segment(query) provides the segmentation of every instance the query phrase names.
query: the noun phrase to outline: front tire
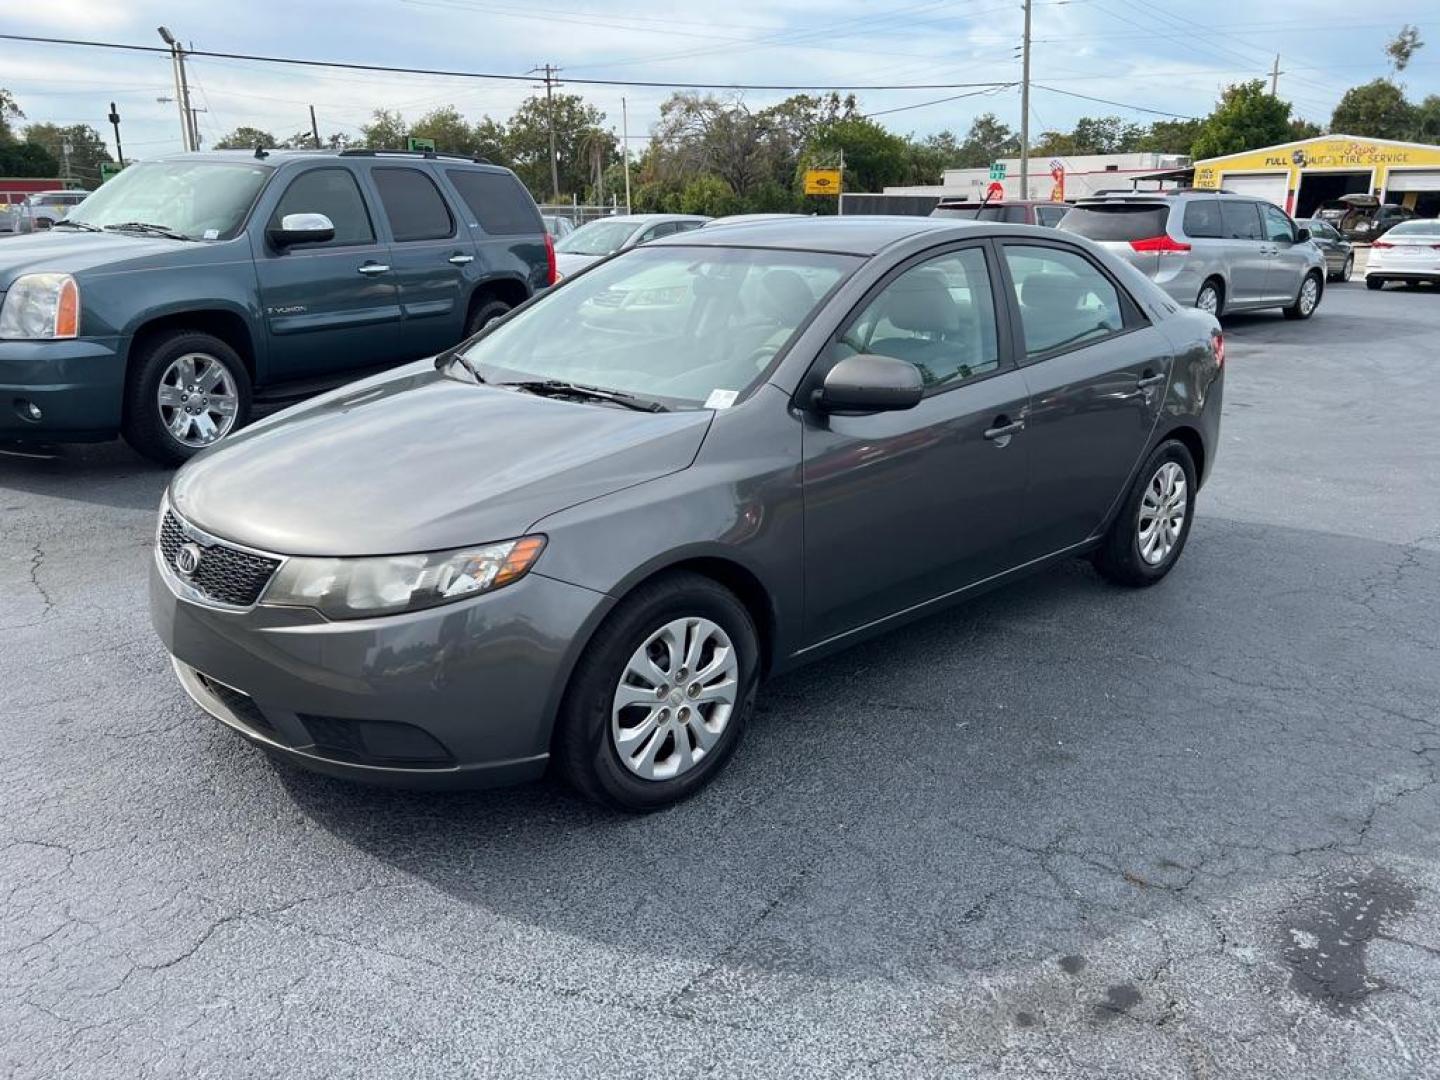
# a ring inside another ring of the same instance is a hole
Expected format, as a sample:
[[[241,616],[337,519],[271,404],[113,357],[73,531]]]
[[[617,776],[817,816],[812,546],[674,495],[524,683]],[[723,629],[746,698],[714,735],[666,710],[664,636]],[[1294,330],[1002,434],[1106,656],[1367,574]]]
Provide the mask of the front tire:
[[[759,638],[747,609],[727,588],[702,575],[678,571],[645,584],[623,599],[596,632],[573,673],[560,714],[553,752],[558,772],[574,789],[593,800],[635,813],[666,807],[695,793],[719,772],[739,744],[753,706],[759,671]]]
[[[1300,286],[1295,303],[1283,309],[1283,314],[1287,319],[1302,320],[1310,318],[1319,305],[1323,289],[1320,273],[1312,271],[1305,276]]]
[[[1347,256],[1339,274],[1339,280],[1342,282],[1348,282],[1352,279],[1354,263],[1354,254]]]
[[[154,338],[140,348],[133,360],[126,387],[122,433],[126,441],[142,455],[162,465],[179,465],[241,427],[249,420],[252,390],[249,375],[238,353],[222,339],[200,331],[177,329]]]
[[[1195,495],[1198,483],[1194,461],[1187,447],[1178,440],[1169,440],[1158,446],[1146,461],[1092,560],[1098,571],[1110,581],[1133,587],[1145,587],[1155,584],[1168,574],[1183,551],[1193,519]]]

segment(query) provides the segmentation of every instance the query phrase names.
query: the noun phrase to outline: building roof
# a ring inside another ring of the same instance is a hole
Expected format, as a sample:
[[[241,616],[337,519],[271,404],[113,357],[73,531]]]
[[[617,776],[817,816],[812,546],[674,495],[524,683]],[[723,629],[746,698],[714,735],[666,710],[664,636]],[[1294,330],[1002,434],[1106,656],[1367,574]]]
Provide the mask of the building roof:
[[[1402,140],[1356,136],[1343,133],[1333,133],[1261,147],[1256,147],[1228,154],[1196,160],[1195,165],[1208,164],[1252,155],[1266,151],[1279,151],[1326,142],[1347,142],[1403,147],[1436,151],[1440,151],[1440,145]]]

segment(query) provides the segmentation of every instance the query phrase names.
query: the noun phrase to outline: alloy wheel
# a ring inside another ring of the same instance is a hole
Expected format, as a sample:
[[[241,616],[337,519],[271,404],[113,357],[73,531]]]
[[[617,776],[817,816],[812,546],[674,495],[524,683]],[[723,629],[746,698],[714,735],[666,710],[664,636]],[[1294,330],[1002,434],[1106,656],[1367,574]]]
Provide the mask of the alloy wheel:
[[[1306,277],[1301,287],[1298,304],[1300,312],[1304,315],[1308,315],[1313,312],[1319,301],[1319,284],[1314,274]]]
[[[1213,315],[1218,313],[1219,305],[1219,297],[1218,290],[1212,285],[1207,284],[1201,289],[1196,302],[1196,307],[1200,310]]]
[[[1158,566],[1164,563],[1176,546],[1183,529],[1188,508],[1188,489],[1184,469],[1176,461],[1166,461],[1161,464],[1148,483],[1139,508],[1137,523],[1137,540],[1142,559],[1150,566]]]
[[[670,620],[647,637],[628,660],[613,697],[610,729],[613,746],[626,769],[645,780],[671,780],[693,769],[721,741],[739,697],[739,664],[732,640],[718,624],[704,618],[692,617]]]
[[[172,437],[182,445],[193,448],[208,446],[228,434],[235,424],[239,399],[234,379],[224,364],[213,356],[203,353],[187,353],[174,360],[162,374],[157,391],[157,403],[162,421]]]
[[[1342,267],[1341,275],[1341,279],[1344,283],[1350,281],[1353,273],[1354,258],[1351,254],[1345,261]]]

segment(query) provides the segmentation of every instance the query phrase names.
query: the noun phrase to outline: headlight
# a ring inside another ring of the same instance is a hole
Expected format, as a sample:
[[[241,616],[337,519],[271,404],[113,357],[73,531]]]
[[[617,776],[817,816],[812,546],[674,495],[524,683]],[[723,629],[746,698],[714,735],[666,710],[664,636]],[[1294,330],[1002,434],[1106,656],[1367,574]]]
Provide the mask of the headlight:
[[[60,273],[35,273],[23,275],[16,279],[6,293],[0,311],[0,339],[51,339],[72,338],[77,337],[80,313],[78,287],[71,275]]]
[[[290,558],[264,593],[262,604],[312,607],[331,619],[348,619],[392,614],[433,607],[498,589],[519,579],[529,570],[545,547],[546,537],[534,535],[479,547],[434,553],[367,558]]]

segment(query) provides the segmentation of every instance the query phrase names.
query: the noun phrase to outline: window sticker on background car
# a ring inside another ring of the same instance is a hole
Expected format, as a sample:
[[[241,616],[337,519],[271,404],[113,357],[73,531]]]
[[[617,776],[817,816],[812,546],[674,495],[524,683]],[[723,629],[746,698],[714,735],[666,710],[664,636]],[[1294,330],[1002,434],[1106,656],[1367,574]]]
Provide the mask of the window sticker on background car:
[[[738,391],[726,389],[713,389],[705,400],[704,407],[710,409],[725,409],[731,407],[738,398]]]

